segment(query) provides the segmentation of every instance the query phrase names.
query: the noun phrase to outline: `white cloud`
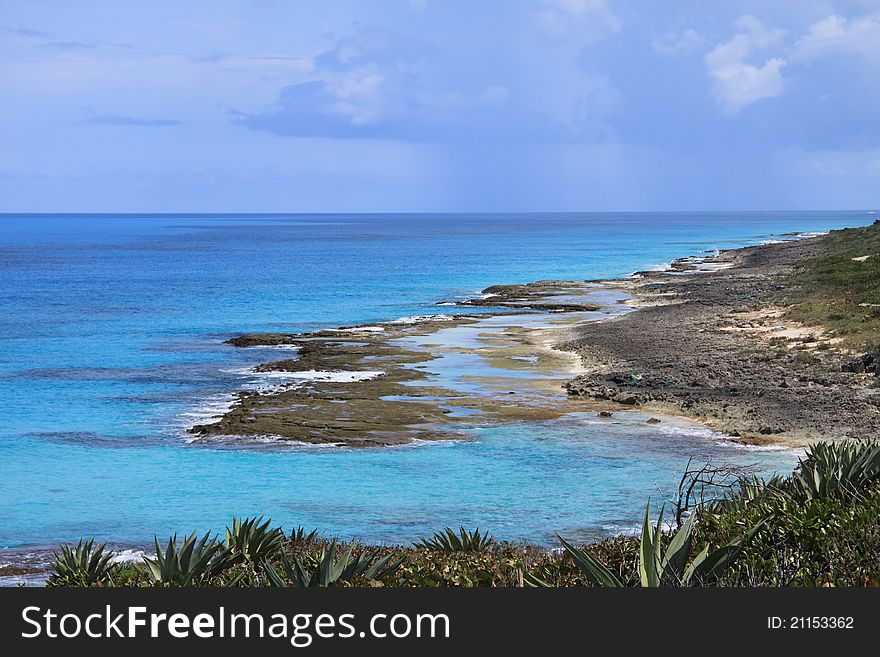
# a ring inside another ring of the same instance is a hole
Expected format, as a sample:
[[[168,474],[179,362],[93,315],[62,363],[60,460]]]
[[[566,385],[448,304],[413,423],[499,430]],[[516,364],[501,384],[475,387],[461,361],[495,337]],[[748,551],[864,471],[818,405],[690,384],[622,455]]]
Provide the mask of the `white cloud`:
[[[801,61],[808,62],[823,56],[839,54],[866,56],[872,61],[880,63],[880,16],[876,15],[853,19],[832,15],[810,26],[808,33],[798,39],[794,46],[793,61]]]
[[[754,56],[756,51],[769,49],[781,46],[787,32],[780,29],[769,29],[752,16],[743,16],[734,23],[739,31],[729,40],[717,46],[704,56],[708,75],[713,83],[713,94],[725,111],[734,114],[746,106],[762,99],[782,95],[784,91],[784,80],[780,71],[787,61],[779,57],[766,58],[761,64],[747,61]]]
[[[608,7],[606,0],[540,0],[541,7],[537,13],[537,24],[544,33],[554,39],[573,39],[584,45],[598,40],[621,29],[621,22]]]
[[[744,15],[735,22],[735,26],[745,33],[748,34],[755,46],[759,48],[767,48],[779,45],[783,42],[787,32],[784,29],[768,28],[757,19],[750,15]]]
[[[679,33],[672,32],[668,33],[662,37],[655,38],[652,44],[655,51],[664,55],[676,55],[693,53],[706,43],[706,39],[693,29],[686,29]]]

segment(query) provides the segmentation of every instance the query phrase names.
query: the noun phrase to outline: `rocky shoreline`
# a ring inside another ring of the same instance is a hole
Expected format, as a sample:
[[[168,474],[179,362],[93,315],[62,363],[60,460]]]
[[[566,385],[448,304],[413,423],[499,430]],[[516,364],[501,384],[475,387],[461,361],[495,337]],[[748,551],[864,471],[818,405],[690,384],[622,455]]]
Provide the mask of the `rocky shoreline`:
[[[840,338],[818,326],[805,326],[787,318],[787,311],[800,292],[795,275],[805,261],[825,255],[824,236],[726,251],[710,259],[683,259],[666,272],[640,272],[628,280],[608,282],[632,295],[637,311],[611,320],[579,325],[576,338],[560,346],[579,354],[589,372],[566,382],[565,387],[572,396],[610,401],[645,410],[685,415],[748,444],[781,443],[798,447],[817,440],[875,437],[880,429],[880,391],[870,366],[871,356],[853,353]],[[859,368],[852,363],[868,360],[868,366]]]
[[[585,407],[568,397],[561,383],[581,371],[577,355],[556,348],[555,343],[572,336],[568,332],[576,323],[624,309],[610,309],[593,297],[608,297],[608,291],[596,284],[566,281],[542,281],[532,284],[489,287],[479,299],[449,302],[443,305],[486,306],[480,314],[434,315],[299,334],[271,333],[241,335],[226,341],[234,348],[291,348],[291,357],[263,363],[249,370],[251,375],[271,380],[259,389],[239,392],[230,409],[215,421],[190,428],[193,443],[224,438],[270,438],[299,443],[360,447],[397,445],[419,440],[463,439],[460,429],[478,417],[481,423],[549,420]]]
[[[380,446],[461,437],[456,428],[479,415],[481,422],[543,420],[578,411],[613,412],[631,410],[688,417],[744,443],[801,446],[816,440],[874,436],[880,427],[880,403],[871,354],[854,354],[832,334],[791,321],[786,314],[796,287],[791,278],[805,260],[823,254],[823,237],[810,237],[676,260],[666,271],[641,271],[627,279],[607,281],[549,281],[487,287],[479,297],[440,304],[479,307],[481,314],[440,315],[299,334],[269,333],[238,336],[227,341],[234,348],[287,347],[296,350],[292,357],[260,364],[252,372],[277,377],[279,382],[262,390],[241,392],[232,408],[216,421],[190,428],[195,439],[267,436],[304,443],[355,446]],[[495,375],[458,377],[454,383],[432,371],[442,359],[478,356]],[[615,300],[603,304],[596,295],[601,292]],[[466,341],[450,331],[471,331]]]

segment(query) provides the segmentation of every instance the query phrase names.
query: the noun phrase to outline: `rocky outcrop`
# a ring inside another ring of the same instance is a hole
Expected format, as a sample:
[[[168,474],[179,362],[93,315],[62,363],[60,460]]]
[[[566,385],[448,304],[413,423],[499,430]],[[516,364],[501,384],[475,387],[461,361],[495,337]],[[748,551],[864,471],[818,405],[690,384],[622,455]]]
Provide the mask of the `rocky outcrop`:
[[[857,357],[844,363],[841,367],[841,371],[859,374],[869,373],[880,377],[880,348]]]
[[[714,262],[729,268],[696,273],[654,272],[621,284],[636,297],[642,308],[618,318],[580,325],[577,338],[564,347],[578,352],[589,372],[564,384],[570,395],[687,415],[749,442],[765,442],[770,438],[797,444],[820,439],[867,436],[880,434],[880,390],[863,375],[878,372],[876,351],[850,360],[841,368],[841,357],[834,342],[808,333],[769,332],[767,328],[781,321],[778,314],[761,315],[768,307],[784,307],[788,302],[788,276],[799,261],[818,252],[817,240],[809,240],[753,247],[721,254]]]

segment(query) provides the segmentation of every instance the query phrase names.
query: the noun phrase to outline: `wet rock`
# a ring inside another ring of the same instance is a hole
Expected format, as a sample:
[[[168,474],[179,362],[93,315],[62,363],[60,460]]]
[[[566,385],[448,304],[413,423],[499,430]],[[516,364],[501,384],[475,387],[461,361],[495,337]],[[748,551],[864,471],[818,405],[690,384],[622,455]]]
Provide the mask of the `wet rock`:
[[[225,343],[236,347],[246,348],[248,347],[267,346],[290,345],[296,344],[298,336],[292,334],[278,333],[266,333],[258,334],[254,333],[235,337],[225,341]]]
[[[873,373],[880,377],[880,370],[878,370],[878,362],[880,362],[880,350],[874,350],[858,357],[845,363],[841,367],[841,371],[861,374],[862,373]]]
[[[791,303],[790,277],[804,261],[826,254],[822,238],[737,249],[720,255],[717,262],[729,265],[724,269],[687,276],[666,272],[646,272],[620,285],[639,300],[638,310],[609,322],[580,324],[563,347],[581,354],[585,366],[594,372],[568,381],[564,387],[570,395],[652,408],[652,404],[662,404],[655,413],[671,408],[705,421],[720,431],[766,441],[782,434],[797,440],[846,437],[880,432],[879,395],[854,373],[869,373],[880,389],[880,348],[850,359],[840,358],[833,342],[825,350],[793,350],[789,341],[773,342],[771,330],[786,319],[776,319]],[[816,334],[795,341],[798,346],[825,344]],[[742,315],[761,310],[762,316]]]
[[[661,422],[660,418],[652,417],[647,420],[648,425],[649,424],[660,424]]]
[[[574,312],[592,312],[602,309],[601,305],[585,298],[596,288],[582,281],[566,281],[548,280],[524,284],[496,285],[485,288],[481,293],[486,296],[456,301],[444,301],[440,303],[464,306],[497,307],[538,310],[557,313]],[[559,301],[560,296],[569,298]]]

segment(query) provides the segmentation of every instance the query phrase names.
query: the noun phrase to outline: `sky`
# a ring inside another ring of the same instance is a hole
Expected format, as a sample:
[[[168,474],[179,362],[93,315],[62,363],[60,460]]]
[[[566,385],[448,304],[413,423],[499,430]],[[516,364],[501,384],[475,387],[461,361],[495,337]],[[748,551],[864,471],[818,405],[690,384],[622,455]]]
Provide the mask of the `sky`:
[[[880,0],[676,0],[153,0],[149,2],[2,0],[0,16],[0,212],[392,212],[869,209],[880,205]]]

